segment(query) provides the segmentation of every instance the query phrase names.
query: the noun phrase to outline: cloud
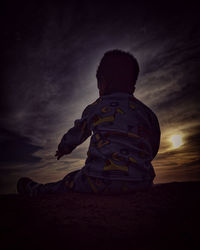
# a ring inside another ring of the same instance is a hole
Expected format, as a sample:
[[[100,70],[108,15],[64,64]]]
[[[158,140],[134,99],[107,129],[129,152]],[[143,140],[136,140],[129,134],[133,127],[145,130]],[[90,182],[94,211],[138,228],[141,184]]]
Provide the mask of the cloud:
[[[32,155],[36,152],[42,148],[40,147],[32,144],[30,139],[24,136],[19,135],[11,131],[5,129],[1,129],[1,139],[0,148],[1,152],[0,161],[4,163],[14,163],[18,164],[25,163],[39,163],[41,159],[41,158]]]

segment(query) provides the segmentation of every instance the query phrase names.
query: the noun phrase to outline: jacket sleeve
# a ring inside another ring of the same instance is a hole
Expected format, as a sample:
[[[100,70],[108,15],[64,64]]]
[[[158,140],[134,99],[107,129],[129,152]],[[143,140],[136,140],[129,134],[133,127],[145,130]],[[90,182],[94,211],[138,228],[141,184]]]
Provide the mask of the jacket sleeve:
[[[68,154],[72,152],[76,147],[82,143],[91,135],[91,131],[89,127],[88,120],[88,116],[89,116],[87,108],[83,111],[83,113],[81,119],[79,119],[75,120],[74,125],[74,127],[73,127],[63,136],[59,145],[58,146],[58,150],[63,152],[66,154]]]

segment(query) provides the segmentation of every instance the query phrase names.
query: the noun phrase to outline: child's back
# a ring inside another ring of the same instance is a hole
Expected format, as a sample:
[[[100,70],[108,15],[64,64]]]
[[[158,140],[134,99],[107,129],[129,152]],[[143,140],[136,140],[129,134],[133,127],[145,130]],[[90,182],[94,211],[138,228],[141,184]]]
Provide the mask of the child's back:
[[[22,179],[18,182],[18,191],[21,193],[33,194],[74,190],[74,191],[85,192],[108,193],[130,191],[139,188],[147,187],[152,184],[155,174],[151,162],[158,151],[160,140],[160,130],[158,121],[156,115],[145,105],[133,96],[136,82],[139,71],[139,66],[136,59],[130,54],[119,50],[114,50],[106,53],[101,61],[96,73],[100,97],[92,104],[85,109],[82,115],[81,119],[75,121],[74,126],[63,137],[59,145],[56,155],[59,160],[63,155],[71,153],[73,149],[83,142],[92,134],[87,158],[84,167],[65,176],[63,180],[55,183],[44,184],[38,184],[26,178]]]
[[[90,176],[108,179],[129,180],[140,181],[153,179],[155,175],[151,162],[157,153],[159,147],[160,135],[160,131],[158,121],[154,113],[146,106],[132,95],[125,93],[115,93],[102,96],[96,101],[87,107],[84,111],[81,119],[75,121],[75,126],[63,138],[60,147],[65,148],[70,148],[80,144],[84,140],[92,133],[87,159],[84,168],[82,169],[84,173]]]

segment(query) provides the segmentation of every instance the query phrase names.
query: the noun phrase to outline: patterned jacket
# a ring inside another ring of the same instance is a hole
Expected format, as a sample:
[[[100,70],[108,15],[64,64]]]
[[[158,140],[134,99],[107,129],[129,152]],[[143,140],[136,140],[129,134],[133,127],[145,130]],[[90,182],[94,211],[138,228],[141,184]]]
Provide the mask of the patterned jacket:
[[[151,162],[158,152],[160,141],[160,129],[158,120],[153,111],[132,95],[124,93],[113,93],[115,94],[105,95],[100,97],[93,103],[87,106],[83,112],[81,119],[75,120],[74,125],[63,137],[59,145],[58,149],[63,150],[68,154],[76,147],[87,139],[92,134],[86,160],[85,165],[82,169],[88,176],[99,177],[108,179],[129,180],[139,181],[146,180],[152,180],[156,176]]]

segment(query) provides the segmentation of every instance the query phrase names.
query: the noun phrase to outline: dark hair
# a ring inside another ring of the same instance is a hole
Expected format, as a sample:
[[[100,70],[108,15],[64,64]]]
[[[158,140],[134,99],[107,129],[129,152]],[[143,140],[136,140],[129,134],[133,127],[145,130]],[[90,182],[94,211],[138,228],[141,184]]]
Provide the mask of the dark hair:
[[[101,60],[97,70],[96,75],[98,82],[99,82],[104,78],[108,84],[108,88],[110,88],[106,91],[110,93],[115,92],[133,92],[139,72],[139,66],[137,61],[135,57],[129,53],[124,51],[119,50],[115,50],[107,51]]]

